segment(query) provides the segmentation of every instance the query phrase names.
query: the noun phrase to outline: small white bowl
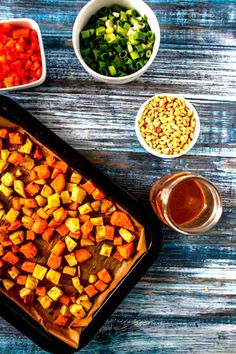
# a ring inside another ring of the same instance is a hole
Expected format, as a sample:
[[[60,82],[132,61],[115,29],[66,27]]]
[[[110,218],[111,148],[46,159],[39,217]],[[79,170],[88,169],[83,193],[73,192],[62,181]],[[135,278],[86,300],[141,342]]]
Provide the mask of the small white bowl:
[[[166,93],[168,94],[158,94],[147,100],[140,108],[136,117],[135,128],[136,134],[138,139],[140,143],[146,151],[157,157],[162,158],[170,159],[177,158],[184,155],[190,151],[193,148],[197,141],[200,133],[200,119],[198,114],[194,106],[186,99],[181,95],[179,94],[172,94]],[[184,98],[185,103],[188,108],[194,113],[194,117],[196,121],[196,124],[194,133],[194,137],[190,144],[188,149],[179,154],[173,155],[161,154],[156,151],[156,150],[151,148],[146,142],[141,134],[139,126],[139,122],[143,114],[145,107],[156,97],[165,97],[167,96],[177,98],[181,97]]]
[[[124,84],[135,80],[143,74],[150,66],[153,62],[158,52],[159,47],[160,43],[160,27],[157,19],[154,13],[150,7],[142,0],[91,0],[84,6],[78,15],[75,21],[73,29],[73,44],[75,52],[81,64],[88,73],[96,79],[100,81],[104,82],[108,84]],[[152,54],[149,60],[144,67],[139,70],[133,74],[122,77],[111,77],[102,75],[96,72],[89,67],[85,62],[81,54],[80,49],[80,33],[88,22],[92,15],[96,14],[102,7],[107,6],[111,6],[115,4],[117,4],[125,8],[130,9],[134,9],[142,16],[146,15],[151,29],[155,33],[156,39],[154,45]]]
[[[46,78],[46,61],[45,54],[42,37],[41,32],[39,26],[36,21],[26,18],[17,18],[19,19],[15,19],[1,20],[0,23],[7,23],[12,24],[17,26],[28,27],[28,28],[36,30],[38,37],[41,55],[42,63],[42,73],[41,78],[40,78],[36,81],[31,83],[20,85],[7,88],[2,88],[1,87],[0,92],[4,92],[16,90],[20,90],[29,88],[41,85],[45,80]]]

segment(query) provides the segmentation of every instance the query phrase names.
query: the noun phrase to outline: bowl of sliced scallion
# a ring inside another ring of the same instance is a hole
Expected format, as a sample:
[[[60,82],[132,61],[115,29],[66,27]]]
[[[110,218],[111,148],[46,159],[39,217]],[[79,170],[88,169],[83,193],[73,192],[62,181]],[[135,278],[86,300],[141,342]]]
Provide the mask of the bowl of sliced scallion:
[[[75,52],[81,64],[87,72],[96,79],[109,84],[122,84],[130,82],[141,76],[149,67],[153,62],[158,52],[160,41],[160,29],[158,21],[152,9],[142,0],[91,0],[82,8],[75,21],[73,31],[73,44]]]

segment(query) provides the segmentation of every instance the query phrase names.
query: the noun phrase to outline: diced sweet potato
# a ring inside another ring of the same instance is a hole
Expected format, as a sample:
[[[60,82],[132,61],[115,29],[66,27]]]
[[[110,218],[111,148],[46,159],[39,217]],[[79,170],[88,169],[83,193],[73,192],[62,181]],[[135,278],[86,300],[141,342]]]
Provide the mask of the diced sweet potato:
[[[56,231],[62,236],[66,236],[69,232],[69,230],[67,226],[63,224],[59,226],[56,228]]]
[[[18,229],[22,226],[22,224],[20,220],[15,220],[8,228],[9,231],[14,231]]]
[[[55,286],[51,288],[47,293],[48,296],[54,301],[58,301],[61,296],[63,293],[61,289]]]
[[[97,201],[99,201],[103,199],[104,199],[105,196],[104,193],[97,188],[93,191],[92,195],[93,199]]]
[[[113,255],[114,258],[120,262],[122,262],[124,259],[120,254],[118,250],[116,250],[116,251]]]
[[[102,213],[106,213],[111,207],[112,209],[113,204],[112,201],[111,201],[107,199],[103,199],[101,202],[101,211]]]
[[[136,237],[135,235],[128,230],[124,228],[120,228],[119,231],[119,233],[124,240],[128,243],[133,242]]]
[[[36,236],[36,234],[31,230],[27,230],[26,233],[26,240],[33,240],[31,241],[35,240]]]
[[[101,292],[102,292],[106,289],[108,285],[104,282],[102,280],[98,280],[95,284],[94,286],[96,289],[97,290]]]
[[[59,303],[60,302],[65,305],[68,306],[69,306],[69,305],[71,301],[70,297],[63,294],[59,299]]]
[[[19,259],[19,257],[15,255],[15,254],[10,251],[8,251],[2,258],[4,261],[12,265],[14,265],[18,263]]]
[[[53,219],[49,222],[48,226],[55,229],[60,225],[60,223],[55,221],[55,219]]]
[[[29,273],[33,273],[34,269],[35,269],[36,263],[34,262],[29,261],[25,261],[25,263],[24,261],[21,267],[22,270]]]
[[[16,145],[20,145],[23,144],[23,135],[21,133],[15,132],[17,133],[9,133],[9,138],[10,144]]]
[[[56,222],[62,223],[66,218],[67,217],[67,213],[65,209],[62,207],[58,209],[53,213],[53,216]]]
[[[46,286],[40,286],[42,287],[37,287],[35,292],[37,292],[35,293],[39,296],[45,296],[47,292]]]
[[[84,290],[89,297],[92,298],[98,293],[98,289],[97,291],[96,288],[91,284],[84,288]]]
[[[52,181],[51,185],[55,192],[58,193],[62,192],[64,189],[66,185],[65,177],[64,174],[60,173],[62,174],[60,174]]]
[[[47,227],[43,233],[42,235],[42,239],[47,242],[49,242],[53,236],[55,229],[52,227]]]
[[[51,253],[48,259],[47,264],[49,267],[56,270],[57,269],[61,266],[62,258],[62,256],[58,256],[53,253]]]
[[[96,187],[91,181],[87,181],[87,182],[80,186],[84,189],[85,189],[88,194],[92,194],[96,188]]]
[[[83,291],[84,289],[85,288],[81,285],[80,280],[78,277],[74,277],[70,280],[72,280],[72,283],[75,289],[81,294]]]
[[[24,199],[20,198],[20,202],[22,206],[23,204],[25,208],[37,208],[37,204],[36,200],[32,198],[28,198]]]
[[[53,167],[59,170],[64,174],[67,172],[68,166],[66,162],[62,161],[59,161],[55,162],[55,163]]]
[[[79,220],[81,223],[85,223],[90,220],[90,216],[88,215],[78,215]]]
[[[12,242],[14,245],[18,245],[22,243],[24,241],[25,235],[24,231],[23,230],[19,230],[17,231],[16,231],[11,234],[10,234],[9,238]]]
[[[48,269],[46,268],[48,267],[45,267],[39,264],[36,264],[35,269],[34,267],[33,275],[36,279],[41,280],[43,280],[46,274]]]
[[[8,138],[9,133],[8,129],[2,128],[0,130],[0,138],[6,139],[7,138]]]
[[[16,280],[17,284],[19,285],[23,285],[24,286],[25,285],[27,276],[23,275],[18,275],[17,279]]]
[[[43,154],[42,151],[38,145],[37,145],[33,155],[34,159],[41,160],[43,158]]]
[[[65,266],[63,269],[63,274],[65,274],[69,275],[73,277],[76,275],[76,268],[74,267]]]
[[[73,232],[69,232],[69,236],[74,239],[77,240],[81,237],[81,232],[79,229],[79,231],[75,233]]]
[[[131,231],[134,231],[134,227],[132,222],[130,218],[126,213],[118,211],[115,211],[112,215],[110,221],[112,225],[122,227]]]
[[[15,245],[12,245],[11,248],[12,253],[16,254],[14,253],[20,253],[20,249],[19,246]]]
[[[49,271],[47,273],[46,278],[55,285],[58,285],[61,277],[61,273],[60,272],[53,269],[49,269]]]
[[[82,176],[80,174],[73,172],[70,179],[70,182],[74,184],[79,184],[81,182],[82,178]]]
[[[19,211],[12,208],[8,211],[8,212],[5,217],[6,221],[7,221],[11,224],[13,224],[19,215],[20,213]]]
[[[51,177],[52,179],[56,178],[60,173],[61,175],[61,171],[59,169],[55,168],[54,167]]]
[[[50,177],[51,175],[50,168],[46,165],[40,165],[35,167],[35,171],[37,172],[38,178],[39,179],[46,179]]]
[[[11,153],[8,159],[8,161],[14,165],[14,166],[18,166],[20,164],[24,161],[24,156],[20,153],[15,151]]]
[[[48,225],[47,221],[41,218],[37,220],[36,219],[32,227],[32,231],[33,231],[37,234],[43,234],[46,229],[47,229]]]
[[[121,246],[118,246],[117,248],[121,256],[126,260],[127,260],[133,255],[134,251],[135,250],[134,245],[133,243],[128,243],[130,244],[125,244]]]
[[[46,309],[47,309],[52,305],[53,301],[48,295],[44,295],[46,296],[40,296],[39,295],[38,300],[43,308]]]
[[[55,325],[59,326],[64,327],[68,324],[69,318],[69,317],[62,316],[61,313],[56,319],[54,322]]]
[[[79,206],[79,203],[73,202],[69,204],[68,207],[69,210],[77,211]]]
[[[33,243],[31,242],[29,242],[20,247],[20,252],[22,252],[27,259],[32,258],[34,258],[35,257],[37,253],[37,249]]]
[[[46,158],[46,162],[50,167],[54,167],[56,160],[56,158],[52,155],[47,155]]]
[[[79,263],[83,263],[92,257],[92,254],[86,249],[80,249],[75,251],[75,255],[78,262]]]
[[[12,200],[12,207],[16,210],[21,210],[20,199],[21,198],[14,197]]]
[[[77,265],[78,262],[77,261],[76,257],[74,253],[70,253],[70,254],[64,256],[66,260],[70,267],[72,267],[76,265]]]
[[[107,257],[110,257],[112,252],[113,247],[112,245],[104,244],[103,244],[100,251],[100,255]]]
[[[30,196],[32,197],[39,193],[40,189],[40,186],[33,182],[29,183],[25,188],[25,190],[29,195]]]
[[[114,233],[115,229],[114,227],[110,225],[106,225],[106,239],[109,240],[113,240],[114,238]]]
[[[98,278],[104,282],[106,283],[110,283],[112,279],[111,275],[109,273],[106,268],[104,268],[99,272],[97,274]]]
[[[33,144],[31,140],[28,138],[27,138],[24,144],[19,147],[18,150],[20,152],[24,154],[31,154],[32,148],[33,148]]]
[[[12,279],[16,279],[17,277],[20,273],[19,269],[17,267],[13,266],[12,268],[8,270],[8,274],[10,275]]]
[[[24,198],[26,198],[25,190],[24,189],[24,185],[23,181],[19,180],[15,180],[14,183],[14,188],[15,192],[16,192],[21,196]]]
[[[71,252],[76,248],[77,244],[77,242],[73,240],[70,236],[66,236],[65,239],[66,246],[69,252]]]
[[[33,275],[29,274],[27,277],[25,286],[27,289],[34,290],[37,288],[38,284],[39,280],[38,282],[38,278],[37,280]]]
[[[58,256],[62,255],[66,248],[66,246],[65,242],[61,241],[63,240],[58,240],[57,242],[52,249],[51,252]]]
[[[93,230],[94,226],[90,221],[86,221],[88,222],[85,222],[81,228],[82,233],[83,235],[87,235]]]
[[[35,170],[31,170],[30,172],[29,179],[30,181],[34,181],[38,179],[39,178],[37,172]]]
[[[14,287],[15,283],[12,281],[8,279],[2,279],[2,283],[6,290],[8,291],[12,288]]]

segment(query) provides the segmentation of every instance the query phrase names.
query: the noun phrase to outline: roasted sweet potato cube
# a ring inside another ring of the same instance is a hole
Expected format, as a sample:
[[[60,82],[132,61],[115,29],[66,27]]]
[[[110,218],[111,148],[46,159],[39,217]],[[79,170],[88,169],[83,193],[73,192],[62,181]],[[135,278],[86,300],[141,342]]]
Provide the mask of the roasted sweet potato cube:
[[[22,243],[23,242],[25,238],[25,234],[23,230],[19,230],[17,231],[16,231],[11,234],[10,234],[9,238],[12,242],[14,245],[18,245]]]
[[[11,153],[10,154],[8,158],[8,162],[14,164],[12,165],[17,166],[23,163],[24,159],[24,157],[21,153],[14,151]]]
[[[60,198],[58,193],[56,193],[54,194],[49,196],[48,199],[48,207],[50,208],[59,207],[60,205]]]
[[[41,195],[46,198],[50,197],[53,193],[53,189],[49,186],[48,185],[44,185],[41,191]]]
[[[24,188],[24,183],[20,180],[15,180],[14,183],[14,188],[15,192],[22,196],[24,198],[26,198],[26,196]]]
[[[12,207],[16,210],[21,210],[20,199],[20,198],[15,197],[13,198],[12,199]]]
[[[39,280],[34,277],[34,276],[29,274],[27,277],[25,287],[28,289],[33,290],[37,288]]]
[[[92,274],[89,276],[89,282],[90,284],[94,284],[97,280],[98,279],[97,276],[98,275]]]
[[[61,207],[62,208],[60,208],[53,212],[53,216],[56,222],[62,223],[66,218],[67,217],[67,213],[65,209]]]
[[[72,283],[74,287],[80,294],[82,293],[84,289],[80,282],[80,279],[77,277],[73,277],[72,279]]]
[[[64,304],[63,304],[60,310],[60,314],[63,316],[71,316],[71,314],[69,310],[68,306],[67,306]],[[59,300],[60,302],[60,299]]]
[[[111,240],[111,242],[114,238],[114,234],[115,230],[114,226],[108,225],[106,225],[106,238],[107,240]]]
[[[60,173],[62,174],[60,174],[55,178],[53,180],[51,184],[51,186],[54,190],[56,193],[60,193],[61,192],[65,189],[66,183],[64,174]]]
[[[23,216],[21,220],[22,221],[22,225],[27,229],[35,234],[31,229],[34,223],[34,220],[29,216]]]
[[[37,234],[43,234],[43,232],[47,229],[48,225],[47,221],[41,218],[40,218],[36,220],[35,221],[32,227],[32,231],[33,231]]]
[[[64,256],[66,260],[70,267],[76,266],[78,262],[77,261],[76,257],[74,253],[72,253]]]
[[[82,176],[80,174],[73,172],[70,179],[70,182],[74,184],[79,184],[81,182],[82,178]]]
[[[67,306],[69,306],[70,302],[71,302],[71,298],[70,297],[63,294],[59,299],[59,302]]]
[[[66,248],[66,246],[65,242],[61,241],[63,240],[58,240],[57,242],[52,249],[51,252],[58,256],[62,255]]]
[[[89,285],[88,286],[84,288],[84,290],[89,297],[92,298],[98,293],[97,289],[91,284]]]
[[[34,267],[33,275],[36,279],[41,280],[43,280],[46,274],[48,269],[46,269],[48,268],[39,264],[36,264],[35,269]]]
[[[16,279],[17,277],[20,273],[19,269],[17,267],[13,266],[12,268],[8,270],[8,274],[10,275],[12,279]]]
[[[40,165],[35,167],[35,171],[37,172],[39,180],[40,179],[46,179],[50,177],[51,175],[50,169],[48,165]]]
[[[78,208],[80,214],[83,215],[87,214],[91,212],[93,212],[93,210],[90,203],[88,203],[90,202],[86,203],[82,205]]]
[[[47,292],[46,286],[40,286],[42,287],[37,287],[35,293],[39,296],[44,296],[48,293]]]
[[[111,282],[112,278],[110,274],[109,273],[106,268],[104,268],[99,272],[97,274],[98,278],[106,283],[107,283]]]
[[[100,255],[107,257],[110,257],[112,252],[113,247],[112,245],[104,244],[103,244],[100,251]]]
[[[111,201],[107,199],[103,199],[101,202],[101,211],[102,213],[106,213],[113,205],[113,203]]]
[[[15,178],[13,174],[8,172],[7,172],[1,177],[1,181],[5,186],[9,187],[13,186]]]
[[[82,203],[85,198],[87,194],[85,190],[77,186],[73,187],[71,195],[71,199],[72,201],[77,203],[82,204]]]
[[[24,154],[31,154],[32,148],[33,148],[33,144],[31,140],[28,137],[25,142],[25,144],[21,145],[18,149],[18,151]]]
[[[64,204],[68,204],[71,203],[71,200],[69,191],[65,190],[67,191],[62,191],[60,195],[62,203]]]
[[[114,245],[117,246],[121,246],[123,242],[123,238],[120,236],[115,236],[114,239]]]
[[[54,324],[55,325],[62,327],[64,327],[68,324],[69,318],[70,317],[66,317],[60,314],[61,315],[57,315],[59,316],[55,319]]]
[[[30,159],[29,155],[25,155],[24,158],[23,162],[20,165],[26,169],[31,170],[32,170],[35,164],[35,162],[31,157]]]
[[[35,199],[31,198],[27,198],[25,199],[20,199],[21,204],[24,205],[25,208],[37,208],[37,203]]]
[[[76,187],[77,187],[77,185],[73,183],[67,183],[66,188],[67,191],[68,189],[68,192],[72,192],[73,188]]]
[[[28,296],[32,293],[31,289],[29,289],[25,287],[21,289],[19,293],[20,297],[23,299]]]
[[[59,299],[63,294],[62,290],[59,288],[55,286],[51,288],[47,293],[48,296],[54,301],[58,301]]]
[[[78,214],[77,211],[67,210],[67,216],[73,218],[77,218]]]
[[[20,247],[20,252],[24,254],[24,255],[27,259],[32,258],[34,258],[35,257],[37,253],[37,249],[35,245],[31,242],[29,242]]]
[[[10,144],[15,145],[22,145],[23,143],[23,135],[21,133],[15,132],[17,133],[9,133],[9,138]]]
[[[46,275],[46,278],[55,285],[58,285],[60,280],[61,274],[61,273],[53,269],[49,269],[49,270]]]
[[[76,304],[72,304],[69,308],[70,311],[72,315],[76,317],[80,317],[80,314],[83,309],[84,308],[80,305]]]
[[[52,305],[53,301],[48,295],[44,295],[46,296],[42,296],[38,297],[38,300],[43,308],[46,309],[47,309]]]
[[[5,289],[8,291],[12,288],[14,287],[15,283],[12,281],[8,279],[2,279],[2,283]]]
[[[8,212],[5,217],[6,221],[7,221],[11,224],[15,222],[15,221],[18,217],[20,213],[19,211],[12,208],[8,211]]]
[[[135,248],[134,249],[134,245],[131,241],[131,243],[122,245],[123,246],[118,246],[117,248],[121,256],[126,260],[127,260],[133,255]]]
[[[96,187],[91,181],[87,181],[87,182],[80,186],[84,189],[85,189],[88,194],[91,194],[95,191]]]
[[[40,195],[38,195],[35,197],[36,203],[37,201],[38,206],[43,207],[47,204],[47,199]]]
[[[27,184],[25,188],[25,190],[28,194],[28,195],[32,197],[39,193],[40,189],[40,186],[37,184],[33,182],[32,182],[28,184]]]
[[[104,199],[105,196],[103,192],[97,188],[93,191],[92,195],[93,199],[97,201],[99,201],[103,199]]]
[[[39,208],[36,213],[37,213],[37,215],[41,218],[45,220],[47,220],[49,217],[48,213],[42,208]]]
[[[124,259],[120,254],[118,250],[116,250],[116,251],[113,255],[114,258],[120,262],[122,262]]]
[[[18,285],[23,285],[24,286],[25,285],[27,276],[23,275],[18,275],[16,281]]]
[[[112,215],[110,221],[112,225],[121,227],[129,230],[132,232],[134,232],[134,227],[132,222],[130,218],[126,213],[118,211],[115,211]]]
[[[14,221],[8,228],[8,231],[14,231],[19,229],[22,225],[22,224],[20,220],[18,220]]]
[[[18,263],[19,259],[19,257],[15,255],[15,254],[10,251],[8,251],[2,258],[4,261],[12,265],[14,265]]]
[[[120,228],[119,231],[119,233],[124,240],[128,243],[133,242],[136,237],[135,235],[128,230],[124,228]]]
[[[1,128],[0,131],[0,138],[6,139],[7,138],[8,138],[9,133],[8,129],[4,128]]]
[[[33,240],[31,241],[35,240],[36,236],[36,234],[31,230],[27,230],[26,233],[26,240]]]
[[[36,147],[33,155],[34,159],[41,160],[43,158],[43,154],[42,151],[38,145]]]
[[[81,223],[85,223],[90,220],[90,216],[85,214],[83,215],[78,215],[78,217]]]
[[[67,226],[63,224],[59,226],[56,228],[56,231],[62,236],[66,236],[69,232],[69,230]]]
[[[104,226],[97,226],[96,229],[96,242],[100,242],[104,240],[105,240],[106,236],[106,227]]]
[[[76,274],[76,268],[74,267],[65,266],[63,270],[63,274],[66,274],[74,277]]]
[[[57,269],[61,266],[62,258],[62,256],[58,256],[53,253],[51,253],[48,259],[47,264],[49,267],[56,270]]]
[[[60,161],[56,161],[53,166],[54,168],[59,170],[64,174],[67,172],[68,166],[66,162],[59,160]]]
[[[75,251],[75,255],[78,262],[79,263],[83,263],[92,257],[92,254],[86,249],[80,249]]]
[[[78,232],[80,229],[80,223],[78,218],[67,218],[65,221],[65,225],[68,227],[69,231],[73,232],[74,233]]]
[[[81,228],[81,230],[83,235],[87,235],[92,231],[94,227],[93,223],[89,222],[91,221],[86,221],[88,222],[85,222]]]
[[[71,232],[69,232],[69,236],[74,239],[77,240],[81,237],[81,232],[79,229],[79,231],[75,233]]]
[[[0,192],[5,196],[9,198],[13,193],[14,192],[13,189],[8,187],[3,184],[0,184]]]
[[[94,246],[95,244],[95,242],[89,238],[82,238],[80,243],[81,247],[83,247]]]
[[[70,236],[66,236],[65,239],[66,246],[69,252],[71,252],[76,248],[77,244],[77,242],[73,240]]]
[[[90,218],[90,222],[95,226],[103,226],[104,224],[104,222],[103,217],[92,217],[94,218]]]
[[[101,202],[100,201],[96,201],[92,203],[91,202],[91,207],[92,207],[94,211],[99,211],[101,206]]]
[[[53,236],[55,229],[52,227],[47,227],[45,231],[44,231],[42,235],[42,239],[47,242],[49,242]]]
[[[35,269],[36,263],[34,262],[29,261],[25,261],[25,263],[24,261],[21,267],[22,270],[29,273],[33,273],[34,269]]]
[[[108,285],[104,282],[102,280],[98,280],[95,284],[94,286],[96,289],[97,290],[101,292],[102,292],[106,289]]]

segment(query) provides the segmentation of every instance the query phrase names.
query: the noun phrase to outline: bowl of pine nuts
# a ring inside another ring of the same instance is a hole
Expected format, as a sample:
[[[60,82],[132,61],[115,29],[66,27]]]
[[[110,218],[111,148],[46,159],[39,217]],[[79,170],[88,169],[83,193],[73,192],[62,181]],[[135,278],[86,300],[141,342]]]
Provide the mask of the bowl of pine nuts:
[[[160,94],[148,99],[140,108],[136,118],[135,129],[138,140],[145,150],[158,157],[167,159],[180,157],[190,151],[197,141],[200,133],[200,118],[194,106],[186,99],[180,95],[174,94]]]

